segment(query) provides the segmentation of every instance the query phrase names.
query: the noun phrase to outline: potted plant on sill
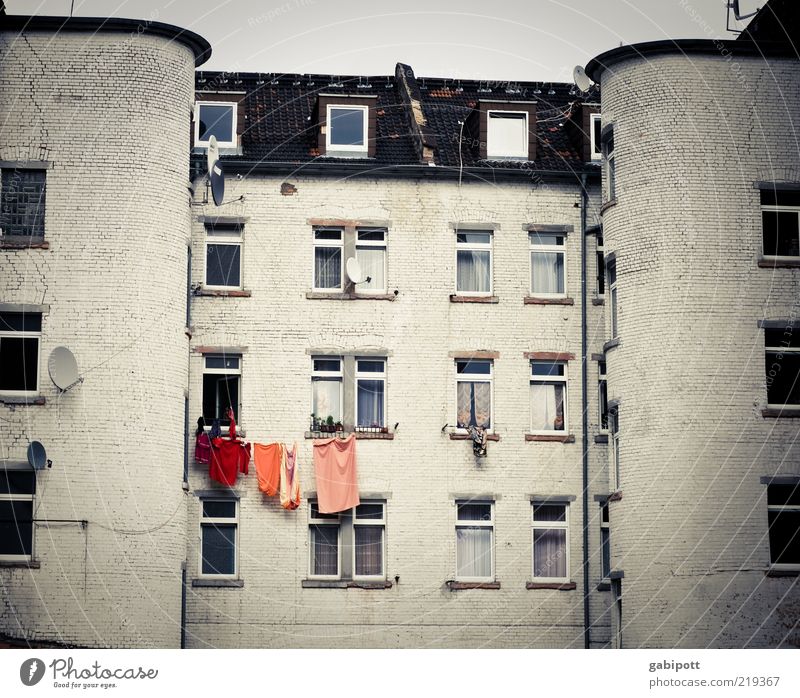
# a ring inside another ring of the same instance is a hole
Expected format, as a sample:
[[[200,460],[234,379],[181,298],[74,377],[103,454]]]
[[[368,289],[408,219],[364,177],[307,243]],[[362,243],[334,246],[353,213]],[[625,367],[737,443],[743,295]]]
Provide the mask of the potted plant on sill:
[[[328,415],[326,419],[324,431],[328,433],[333,433],[335,430],[335,425],[334,420],[332,415]]]
[[[334,431],[337,432],[342,432],[344,429],[343,424],[341,421],[337,421],[334,426]]]

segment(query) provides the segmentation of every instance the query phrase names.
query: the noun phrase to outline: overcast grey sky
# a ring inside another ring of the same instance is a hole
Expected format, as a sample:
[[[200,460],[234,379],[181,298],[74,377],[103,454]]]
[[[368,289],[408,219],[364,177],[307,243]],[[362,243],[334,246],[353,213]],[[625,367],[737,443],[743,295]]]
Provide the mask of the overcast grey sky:
[[[726,0],[485,0],[261,0],[74,0],[75,15],[149,18],[186,27],[204,36],[213,45],[213,56],[205,68],[213,70],[347,74],[390,74],[398,60],[412,65],[417,75],[506,80],[551,80],[571,82],[573,67],[610,48],[629,43],[670,38],[735,36],[726,33]],[[10,14],[69,14],[71,0],[5,0]],[[741,12],[755,10],[765,0],[741,0]]]

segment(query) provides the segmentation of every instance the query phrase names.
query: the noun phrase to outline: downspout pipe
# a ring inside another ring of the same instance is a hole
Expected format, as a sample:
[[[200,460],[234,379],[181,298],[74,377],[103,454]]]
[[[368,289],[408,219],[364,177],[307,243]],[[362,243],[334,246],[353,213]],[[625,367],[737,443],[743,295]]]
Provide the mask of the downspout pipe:
[[[589,549],[589,462],[588,413],[589,409],[588,398],[588,380],[587,295],[587,242],[586,238],[588,198],[587,186],[587,176],[582,173],[581,178],[581,345],[582,445],[582,509],[583,593],[584,637],[584,649],[590,649],[590,598]]]

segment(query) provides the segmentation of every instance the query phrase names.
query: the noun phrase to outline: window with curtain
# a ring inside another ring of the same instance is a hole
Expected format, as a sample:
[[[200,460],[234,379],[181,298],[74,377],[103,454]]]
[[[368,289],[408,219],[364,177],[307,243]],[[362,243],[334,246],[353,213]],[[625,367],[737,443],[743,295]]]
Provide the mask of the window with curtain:
[[[489,430],[492,426],[492,374],[493,364],[492,360],[483,360],[461,359],[455,361],[456,369],[456,426],[460,429],[466,429],[470,426],[481,427]]]
[[[492,250],[492,233],[484,231],[460,231],[456,234],[456,261],[457,271],[456,290],[459,295],[491,295],[492,289],[492,264],[491,260]]]
[[[569,581],[568,514],[568,504],[564,503],[540,502],[533,501],[532,509],[533,579],[540,579],[564,581]]]
[[[386,382],[386,363],[384,359],[363,358],[357,358],[355,379],[356,385],[356,399],[357,405],[356,426],[361,429],[378,428],[386,426],[385,418]]]
[[[528,113],[511,111],[491,110],[487,112],[487,158],[503,158],[528,159],[529,144],[528,119]]]
[[[343,241],[343,231],[339,229],[314,229],[314,272],[313,287],[317,290],[342,290]]]
[[[241,259],[242,237],[242,227],[238,225],[216,225],[206,227],[206,255],[205,286],[212,288],[231,288],[238,289],[242,288]]]
[[[385,504],[381,501],[365,501],[355,508],[355,516],[353,522],[354,544],[354,577],[385,577],[384,562]]]
[[[456,542],[456,579],[460,581],[494,581],[493,549],[493,502],[485,501],[457,501]]]
[[[531,256],[531,294],[535,296],[553,297],[565,295],[565,235],[545,234],[530,232],[529,237]]]
[[[567,369],[566,362],[531,360],[531,369],[530,387],[531,395],[531,433],[554,432],[565,432],[567,428]]]
[[[238,500],[228,498],[224,499],[201,499],[201,564],[200,575],[204,577],[210,576],[232,578],[238,574],[238,557],[237,553],[238,537]]]
[[[319,511],[316,500],[311,500],[309,510],[309,550],[310,554],[309,573],[310,577],[319,577],[338,578],[340,574],[340,514],[326,514]]]
[[[359,293],[366,293],[381,294],[387,292],[386,269],[386,229],[357,229],[356,256],[362,271],[363,277],[371,279],[367,282],[358,284],[357,289]]]
[[[312,357],[312,412],[317,419],[325,421],[330,415],[333,419],[334,423],[342,420],[342,412],[343,404],[342,388],[343,374],[341,357],[327,357]]]

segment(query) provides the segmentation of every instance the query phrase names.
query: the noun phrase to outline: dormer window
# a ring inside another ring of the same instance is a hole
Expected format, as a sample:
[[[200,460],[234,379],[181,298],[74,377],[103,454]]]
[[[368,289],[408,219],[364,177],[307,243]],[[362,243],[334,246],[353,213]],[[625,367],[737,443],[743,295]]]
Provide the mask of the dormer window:
[[[368,106],[327,105],[327,130],[326,151],[367,152],[368,146]]]
[[[222,148],[237,148],[237,103],[214,101],[206,102],[198,101],[196,104],[194,142],[195,146],[206,147],[212,135],[216,137],[218,146]]]
[[[487,158],[511,158],[528,159],[528,113],[519,111],[491,110],[487,113],[488,121]]]

